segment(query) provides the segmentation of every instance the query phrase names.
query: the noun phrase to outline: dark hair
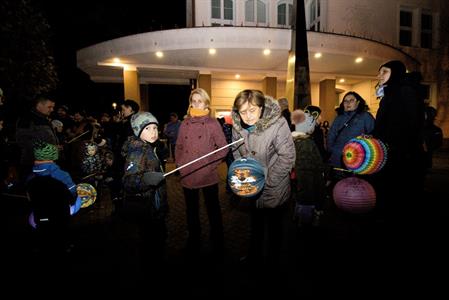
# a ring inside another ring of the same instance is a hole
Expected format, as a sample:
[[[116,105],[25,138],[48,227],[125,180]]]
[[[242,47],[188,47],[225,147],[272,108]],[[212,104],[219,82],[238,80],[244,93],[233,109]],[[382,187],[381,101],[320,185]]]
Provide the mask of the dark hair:
[[[233,111],[238,112],[242,105],[248,102],[252,104],[260,107],[264,107],[265,103],[265,98],[264,93],[258,90],[251,90],[247,89],[240,92],[236,97],[233,106]]]
[[[366,102],[359,94],[354,91],[348,91],[344,96],[339,106],[336,110],[337,114],[340,115],[344,113],[344,105],[343,103],[345,98],[349,95],[353,95],[359,103],[357,108],[355,112],[360,113],[364,111],[369,111],[369,107]]]
[[[179,118],[178,117],[178,115],[174,112],[173,112],[168,115],[171,117]]]
[[[35,98],[33,102],[35,107],[38,103],[45,103],[49,101],[55,103],[55,101],[51,99],[46,95],[40,94],[42,95],[39,95]]]
[[[130,107],[133,111],[135,113],[137,113],[139,111],[140,107],[138,103],[133,100],[130,99],[126,99],[123,103],[124,106]]]

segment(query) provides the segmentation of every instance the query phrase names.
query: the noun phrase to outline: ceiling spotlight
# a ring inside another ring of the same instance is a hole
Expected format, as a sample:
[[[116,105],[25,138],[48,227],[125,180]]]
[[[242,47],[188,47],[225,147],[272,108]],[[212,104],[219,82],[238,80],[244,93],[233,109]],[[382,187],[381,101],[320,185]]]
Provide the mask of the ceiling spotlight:
[[[357,57],[355,60],[356,63],[361,63],[363,60],[363,58],[361,57]]]
[[[113,62],[116,63],[120,63],[121,62],[119,58],[115,57],[117,58],[113,58]]]
[[[318,52],[314,54],[314,57],[317,58],[321,58],[322,57],[322,53]]]
[[[241,78],[240,77],[240,74],[236,74],[235,77],[237,79]]]
[[[158,51],[155,53],[158,58],[162,58],[164,56],[163,52],[159,51]]]
[[[210,56],[211,55],[215,55],[216,53],[216,49],[214,48],[210,48],[209,51]]]
[[[346,81],[344,80],[346,79],[343,78],[339,79],[340,84],[341,83],[344,83]]]
[[[267,56],[268,54],[269,56],[271,52],[270,49],[264,49],[263,54]]]

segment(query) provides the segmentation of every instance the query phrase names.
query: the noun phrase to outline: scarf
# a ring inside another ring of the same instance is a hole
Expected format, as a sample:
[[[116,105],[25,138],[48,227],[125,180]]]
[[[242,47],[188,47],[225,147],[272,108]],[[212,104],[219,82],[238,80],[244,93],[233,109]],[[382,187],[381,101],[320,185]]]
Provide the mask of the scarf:
[[[384,88],[387,86],[385,85],[378,85],[376,89],[376,97],[378,97],[379,98],[384,96]]]
[[[193,117],[200,117],[204,116],[209,115],[209,109],[207,109],[207,108],[203,110],[204,109],[199,109],[191,107],[189,111],[190,116]]]

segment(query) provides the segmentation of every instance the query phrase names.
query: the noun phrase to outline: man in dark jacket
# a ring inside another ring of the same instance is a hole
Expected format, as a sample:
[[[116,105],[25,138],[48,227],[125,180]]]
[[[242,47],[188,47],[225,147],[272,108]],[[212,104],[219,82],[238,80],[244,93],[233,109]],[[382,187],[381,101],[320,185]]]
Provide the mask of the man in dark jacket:
[[[17,121],[16,130],[16,141],[21,151],[20,166],[21,175],[29,174],[34,161],[33,150],[33,143],[38,140],[40,140],[54,145],[58,145],[58,140],[49,120],[49,116],[53,112],[55,105],[55,101],[43,96],[38,96],[35,101],[32,109]]]

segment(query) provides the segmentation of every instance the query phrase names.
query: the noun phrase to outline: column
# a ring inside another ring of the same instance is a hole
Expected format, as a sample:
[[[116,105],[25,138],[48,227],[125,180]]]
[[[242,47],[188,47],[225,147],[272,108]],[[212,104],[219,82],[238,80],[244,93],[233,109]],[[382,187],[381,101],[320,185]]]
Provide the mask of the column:
[[[285,90],[286,96],[289,102],[289,107],[291,111],[297,108],[298,107],[294,107],[294,100],[293,102],[294,96],[294,90],[295,84],[294,86],[295,70],[295,52],[293,51],[289,51],[288,65],[287,68],[286,86]]]
[[[136,101],[141,106],[140,89],[139,78],[137,68],[133,67],[126,66],[123,71],[124,85],[124,91],[125,99],[130,99]]]
[[[198,79],[198,87],[204,89],[209,95],[212,101],[211,79],[211,74],[199,74]]]
[[[335,79],[326,79],[321,81],[319,85],[319,106],[322,111],[321,116],[323,121],[327,120],[330,124],[336,116],[335,107],[338,102],[338,96],[336,92],[335,83],[336,83]]]
[[[266,96],[267,95],[268,95],[276,99],[277,99],[277,78],[275,77],[265,77],[262,82],[262,90]]]

